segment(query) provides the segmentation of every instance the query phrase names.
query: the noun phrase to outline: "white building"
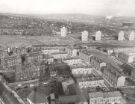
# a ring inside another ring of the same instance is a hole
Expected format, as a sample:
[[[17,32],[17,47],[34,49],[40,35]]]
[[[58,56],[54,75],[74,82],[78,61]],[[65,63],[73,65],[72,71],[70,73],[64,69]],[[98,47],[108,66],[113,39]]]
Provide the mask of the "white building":
[[[61,30],[61,37],[66,37],[67,35],[67,28],[66,27],[62,27]]]
[[[82,38],[81,36],[82,42],[84,42],[88,41],[88,31],[83,31],[82,34]]]
[[[133,30],[129,35],[129,41],[134,41],[135,39],[135,32]]]
[[[95,39],[96,41],[100,41],[101,39],[102,34],[101,31],[97,31],[95,35]]]
[[[74,58],[73,56],[72,58],[68,58],[63,60],[63,62],[67,63],[69,65],[73,65],[77,64],[82,63],[82,60],[79,58],[74,57],[76,58]]]
[[[80,88],[94,88],[100,86],[101,87],[105,87],[104,81],[102,77],[98,77],[100,78],[96,77],[92,78],[93,77],[89,78],[77,78],[77,82],[78,82]]]
[[[9,48],[8,47],[7,52],[10,52],[12,50]]]
[[[118,39],[119,41],[123,41],[124,39],[124,32],[122,31],[120,31],[118,35]]]

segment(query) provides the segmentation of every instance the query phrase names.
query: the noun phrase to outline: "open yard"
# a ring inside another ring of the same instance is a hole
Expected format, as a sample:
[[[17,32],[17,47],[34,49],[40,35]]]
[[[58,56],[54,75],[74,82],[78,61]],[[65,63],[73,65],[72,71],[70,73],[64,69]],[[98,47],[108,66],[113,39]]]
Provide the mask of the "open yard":
[[[0,38],[0,46],[5,47],[13,47],[26,46],[30,46],[36,44],[55,44],[66,45],[73,44],[74,42],[73,40],[67,37],[68,38],[63,38],[55,36],[26,36],[28,37],[24,36],[26,37],[22,36],[24,37],[20,36],[11,36],[1,35]]]

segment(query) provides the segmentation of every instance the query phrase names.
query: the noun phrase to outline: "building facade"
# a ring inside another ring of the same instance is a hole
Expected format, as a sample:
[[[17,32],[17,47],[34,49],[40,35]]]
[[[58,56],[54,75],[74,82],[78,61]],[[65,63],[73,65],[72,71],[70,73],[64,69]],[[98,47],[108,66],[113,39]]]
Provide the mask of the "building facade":
[[[123,103],[123,99],[121,93],[118,91],[114,91],[112,92],[93,92],[89,93],[89,104],[124,104],[126,103]]]
[[[78,81],[79,86],[81,89],[84,88],[90,88],[101,87],[105,87],[104,81],[102,77],[91,77],[85,78],[87,77],[83,77],[81,78],[77,78],[77,83]]]

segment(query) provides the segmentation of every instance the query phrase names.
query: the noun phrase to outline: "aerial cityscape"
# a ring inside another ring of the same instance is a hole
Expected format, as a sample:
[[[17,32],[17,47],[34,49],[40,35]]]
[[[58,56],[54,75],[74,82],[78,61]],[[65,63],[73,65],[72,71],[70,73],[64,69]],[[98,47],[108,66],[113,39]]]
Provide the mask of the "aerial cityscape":
[[[118,16],[106,15],[95,15],[79,13],[69,13],[39,14],[27,14],[18,13],[7,12],[3,13],[0,13],[0,104],[135,104],[135,18],[133,15],[128,17],[129,13]]]

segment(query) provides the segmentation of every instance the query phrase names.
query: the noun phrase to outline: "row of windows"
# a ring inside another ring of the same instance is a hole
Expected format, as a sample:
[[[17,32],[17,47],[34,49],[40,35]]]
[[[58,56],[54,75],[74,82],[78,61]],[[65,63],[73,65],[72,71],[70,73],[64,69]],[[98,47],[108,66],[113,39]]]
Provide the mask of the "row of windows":
[[[118,104],[122,104],[122,102],[121,102],[119,97],[114,97],[112,98],[102,98],[90,99],[90,104],[112,104],[113,102]]]

